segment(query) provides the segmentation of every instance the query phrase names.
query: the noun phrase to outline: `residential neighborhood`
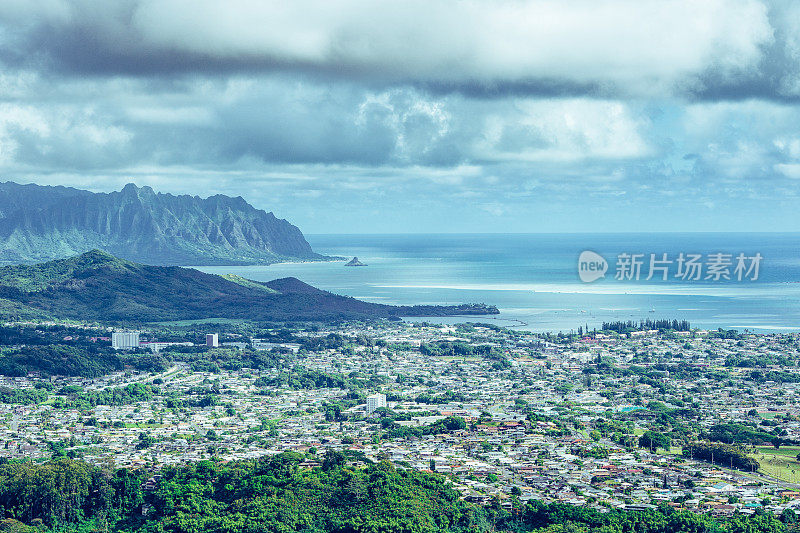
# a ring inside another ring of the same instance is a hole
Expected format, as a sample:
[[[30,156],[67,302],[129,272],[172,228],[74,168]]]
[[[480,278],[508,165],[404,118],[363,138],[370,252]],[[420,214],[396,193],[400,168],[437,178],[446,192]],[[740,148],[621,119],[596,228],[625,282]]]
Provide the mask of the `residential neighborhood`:
[[[164,369],[144,371],[129,367],[95,378],[37,374],[0,378],[0,390],[47,391],[46,401],[0,403],[0,458],[43,460],[62,453],[94,463],[157,471],[165,466],[204,459],[224,461],[271,456],[288,450],[306,455],[305,467],[319,466],[326,453],[343,450],[355,462],[390,462],[397,467],[443,474],[466,500],[478,503],[524,501],[563,502],[600,509],[644,509],[661,504],[713,514],[753,513],[760,509],[777,513],[800,508],[800,464],[795,459],[800,441],[798,350],[800,339],[797,335],[644,329],[622,333],[607,330],[576,335],[543,335],[478,324],[453,326],[401,322],[291,331],[291,342],[203,332],[198,343],[172,339],[156,351],[166,361]],[[732,446],[757,462],[747,471],[730,460],[699,460],[684,452],[696,440]],[[144,355],[159,341],[155,332],[139,331],[141,346],[118,348]],[[224,367],[229,360],[258,361],[251,366]],[[124,400],[102,399],[125,390]],[[9,327],[37,328],[42,325],[5,324]]]

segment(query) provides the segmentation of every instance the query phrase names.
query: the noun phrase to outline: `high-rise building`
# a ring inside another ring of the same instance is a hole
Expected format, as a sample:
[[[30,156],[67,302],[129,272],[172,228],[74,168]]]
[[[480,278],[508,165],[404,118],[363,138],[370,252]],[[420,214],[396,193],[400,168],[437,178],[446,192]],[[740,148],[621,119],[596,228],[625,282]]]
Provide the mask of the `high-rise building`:
[[[135,349],[139,347],[140,341],[139,337],[140,333],[137,331],[124,331],[120,332],[112,332],[112,348],[119,350],[124,350]]]
[[[214,334],[207,334],[206,337],[206,345],[209,347],[218,347],[219,345],[218,334],[216,333],[212,333]]]
[[[379,393],[367,396],[366,412],[370,414],[374,412],[379,408],[385,408],[387,404],[386,403],[386,395]]]

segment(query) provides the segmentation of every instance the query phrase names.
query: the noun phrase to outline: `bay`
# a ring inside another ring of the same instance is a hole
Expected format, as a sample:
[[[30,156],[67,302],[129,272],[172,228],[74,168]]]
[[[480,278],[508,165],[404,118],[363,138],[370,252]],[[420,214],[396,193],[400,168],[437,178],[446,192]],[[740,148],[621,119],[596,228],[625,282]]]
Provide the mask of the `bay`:
[[[430,322],[478,321],[535,331],[571,331],[580,327],[599,328],[604,321],[656,319],[686,319],[695,327],[782,332],[800,329],[800,233],[628,233],[624,234],[476,234],[306,235],[314,250],[323,254],[358,258],[366,267],[345,267],[343,261],[307,263],[286,263],[264,266],[195,267],[209,273],[233,273],[262,282],[291,275],[321,289],[369,301],[390,304],[451,304],[481,302],[498,306],[500,315],[482,317],[423,319]],[[598,254],[608,261],[606,276],[592,283],[584,283],[578,277],[578,256],[587,249]],[[676,278],[677,259],[680,254],[700,254],[705,265],[700,281]],[[640,279],[614,279],[620,254],[641,254]],[[734,270],[738,254],[751,258],[760,253],[758,278],[737,280]],[[720,253],[729,260],[728,279],[706,279],[709,256]],[[662,280],[660,271],[648,281],[650,255],[670,261],[667,281]]]

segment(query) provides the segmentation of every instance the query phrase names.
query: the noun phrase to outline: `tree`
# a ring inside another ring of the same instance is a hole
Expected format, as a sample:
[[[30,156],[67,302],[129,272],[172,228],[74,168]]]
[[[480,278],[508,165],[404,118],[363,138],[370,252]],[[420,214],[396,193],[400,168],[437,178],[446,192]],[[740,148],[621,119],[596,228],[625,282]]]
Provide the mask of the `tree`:
[[[329,449],[327,450],[323,460],[322,466],[323,470],[329,470],[340,467],[346,463],[346,459],[345,455],[341,452]]]
[[[659,448],[669,450],[671,443],[670,439],[666,434],[648,430],[639,439],[639,447],[646,448],[652,450]]]
[[[146,433],[139,433],[138,441],[136,445],[136,449],[140,450],[148,448],[155,443],[155,439],[150,435]]]

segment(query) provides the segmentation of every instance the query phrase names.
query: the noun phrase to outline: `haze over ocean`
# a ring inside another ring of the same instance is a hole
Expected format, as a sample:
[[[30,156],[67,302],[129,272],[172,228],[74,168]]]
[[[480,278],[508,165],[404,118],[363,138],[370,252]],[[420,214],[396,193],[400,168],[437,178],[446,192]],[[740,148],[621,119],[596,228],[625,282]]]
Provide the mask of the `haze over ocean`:
[[[343,262],[291,263],[262,266],[197,267],[211,273],[235,273],[261,282],[291,275],[322,289],[360,299],[389,304],[449,304],[479,302],[495,305],[502,311],[498,316],[484,318],[468,317],[462,321],[483,321],[535,331],[568,331],[580,327],[599,328],[604,320],[688,319],[693,327],[747,329],[757,332],[800,330],[800,233],[644,233],[640,234],[464,234],[306,235],[315,251],[329,255],[357,257],[368,267],[345,267]],[[584,249],[599,253],[609,262],[605,277],[592,283],[583,283],[578,276],[578,257]],[[676,279],[677,259],[680,254],[702,254],[703,269],[700,281]],[[618,254],[643,254],[640,279],[616,280]],[[730,280],[706,279],[709,254],[731,254]],[[747,257],[762,256],[757,280],[735,278],[736,257],[741,253]],[[667,254],[668,279],[664,282],[659,271],[648,281],[650,254]],[[456,322],[460,319],[429,319],[425,321]]]

